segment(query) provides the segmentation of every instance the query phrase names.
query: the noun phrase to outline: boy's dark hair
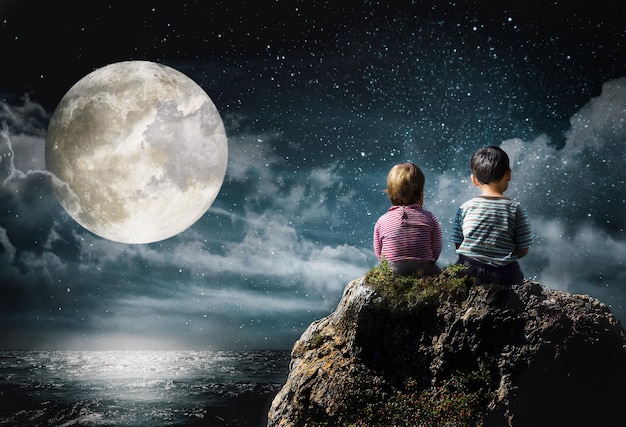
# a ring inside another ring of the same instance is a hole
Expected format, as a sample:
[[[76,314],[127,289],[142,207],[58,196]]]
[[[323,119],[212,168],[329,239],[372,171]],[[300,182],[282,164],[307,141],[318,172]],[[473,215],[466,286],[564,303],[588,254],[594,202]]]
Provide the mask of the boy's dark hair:
[[[478,181],[482,184],[488,184],[492,182],[499,181],[506,173],[510,169],[508,156],[504,150],[497,146],[488,146],[480,149],[473,154],[470,161],[471,172]]]

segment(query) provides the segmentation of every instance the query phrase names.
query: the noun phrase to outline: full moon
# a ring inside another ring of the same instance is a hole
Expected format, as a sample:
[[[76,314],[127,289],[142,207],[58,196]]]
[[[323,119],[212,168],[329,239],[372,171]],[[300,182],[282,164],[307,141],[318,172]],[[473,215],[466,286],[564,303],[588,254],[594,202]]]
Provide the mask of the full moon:
[[[170,67],[146,61],[127,61],[108,65],[94,71],[77,82],[63,97],[52,115],[46,138],[45,156],[47,169],[59,179],[53,179],[55,195],[68,214],[83,227],[101,237],[117,242],[137,244],[161,241],[184,231],[204,215],[216,198],[224,180],[228,157],[227,139],[220,113],[204,90],[186,75]]]

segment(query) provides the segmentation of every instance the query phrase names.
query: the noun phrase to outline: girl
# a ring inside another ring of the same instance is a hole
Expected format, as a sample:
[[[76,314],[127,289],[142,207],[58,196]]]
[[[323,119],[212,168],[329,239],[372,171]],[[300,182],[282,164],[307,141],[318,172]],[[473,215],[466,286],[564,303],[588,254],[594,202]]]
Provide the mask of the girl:
[[[442,231],[440,223],[436,216],[422,208],[425,177],[421,170],[413,163],[402,163],[392,167],[388,174],[386,191],[393,206],[383,215],[379,218],[375,225],[373,238],[374,252],[379,260],[386,259],[391,268],[396,274],[407,275],[420,271],[426,274],[438,274],[440,270],[436,263],[442,249]]]

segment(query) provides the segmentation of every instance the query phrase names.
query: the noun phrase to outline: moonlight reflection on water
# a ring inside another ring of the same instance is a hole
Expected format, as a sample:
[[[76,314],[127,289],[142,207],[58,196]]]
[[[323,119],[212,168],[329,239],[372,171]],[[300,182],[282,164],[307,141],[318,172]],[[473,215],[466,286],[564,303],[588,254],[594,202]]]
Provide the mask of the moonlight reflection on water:
[[[266,416],[270,401],[285,381],[288,369],[289,353],[268,351],[233,352],[187,351],[52,351],[48,352],[0,352],[0,387],[3,391],[3,402],[0,406],[0,419],[8,423],[14,422],[24,426],[45,424],[46,420],[53,420],[59,425],[66,423],[93,425],[142,426],[189,425],[204,421],[226,426],[232,421],[224,419],[236,413],[246,419],[261,419]]]

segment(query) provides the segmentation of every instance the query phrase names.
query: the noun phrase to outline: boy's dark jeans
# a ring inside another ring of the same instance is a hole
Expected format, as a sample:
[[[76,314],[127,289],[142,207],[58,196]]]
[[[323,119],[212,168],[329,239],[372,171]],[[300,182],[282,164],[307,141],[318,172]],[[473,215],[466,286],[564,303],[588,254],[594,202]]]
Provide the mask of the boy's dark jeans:
[[[495,283],[505,285],[521,284],[523,281],[523,274],[517,261],[507,265],[498,267],[486,264],[460,254],[457,263],[468,267],[467,274],[477,277],[481,282],[488,283]]]

